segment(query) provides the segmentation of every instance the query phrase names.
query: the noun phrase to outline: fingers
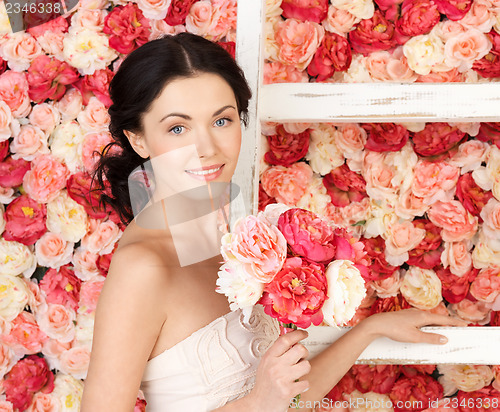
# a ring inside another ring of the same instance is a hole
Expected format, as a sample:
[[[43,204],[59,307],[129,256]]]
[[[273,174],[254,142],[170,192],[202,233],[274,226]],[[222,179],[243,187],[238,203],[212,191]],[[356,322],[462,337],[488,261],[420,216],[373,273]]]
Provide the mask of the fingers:
[[[463,327],[468,325],[468,322],[461,319],[460,319],[445,315],[441,315],[437,314],[429,313],[430,317],[429,318],[428,325],[454,326]]]
[[[268,350],[266,354],[269,356],[280,356],[287,352],[290,348],[301,340],[306,338],[309,334],[304,330],[295,330],[279,337],[275,342]]]
[[[445,344],[449,341],[448,340],[446,336],[434,333],[423,332],[419,332],[417,337],[417,343],[441,344]]]
[[[300,379],[305,375],[307,375],[311,370],[311,366],[310,362],[306,360],[302,360],[294,365],[290,368],[290,375],[289,375],[293,380]]]
[[[290,364],[295,364],[301,359],[306,359],[309,354],[309,352],[307,348],[303,345],[299,343],[298,343],[294,345],[287,351],[282,355],[280,356],[284,359],[283,360]]]

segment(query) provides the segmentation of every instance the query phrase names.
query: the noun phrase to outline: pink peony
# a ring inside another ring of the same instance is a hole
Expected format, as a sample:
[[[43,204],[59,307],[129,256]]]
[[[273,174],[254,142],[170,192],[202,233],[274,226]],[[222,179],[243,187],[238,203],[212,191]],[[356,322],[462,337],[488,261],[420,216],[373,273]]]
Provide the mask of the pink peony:
[[[372,304],[371,309],[370,316],[376,313],[397,311],[410,308],[412,307],[402,295],[398,293],[398,295],[387,298],[377,299],[373,305]]]
[[[269,225],[261,221],[255,216],[250,215],[244,218],[240,218],[235,224],[231,233],[225,234],[222,238],[221,254],[226,261],[236,261],[244,265],[248,274],[254,278],[262,282],[270,282],[281,268],[285,260],[287,251],[286,239],[276,226]]]
[[[463,300],[469,292],[470,284],[478,274],[479,270],[473,268],[463,276],[459,277],[451,273],[449,269],[446,269],[441,266],[437,266],[434,270],[441,281],[443,298],[450,303],[457,303]]]
[[[265,286],[264,293],[258,303],[262,304],[266,313],[284,323],[292,323],[302,328],[307,328],[312,324],[319,325],[323,319],[323,314],[320,310],[326,297],[326,290],[327,286],[323,266],[313,262],[305,262],[299,257],[292,257],[286,259],[283,267],[269,284]]]
[[[28,408],[34,393],[40,391],[44,393],[49,393],[53,391],[54,387],[54,376],[50,370],[45,359],[34,355],[30,355],[17,363],[6,376],[3,385],[6,395],[6,399],[12,403],[14,407],[22,411]]]
[[[34,354],[40,352],[44,343],[48,340],[48,336],[42,331],[41,331],[33,314],[22,310],[10,324],[10,329],[8,334],[0,335],[2,337],[2,341],[13,349],[15,354],[20,357],[24,356],[26,354]]]
[[[327,17],[329,0],[283,0],[280,6],[283,11],[282,16],[286,18],[292,18],[304,21],[310,21],[320,23]]]
[[[282,83],[295,83],[302,82],[308,79],[307,75],[293,66],[289,65],[285,65],[279,62],[264,62],[263,77],[263,84]]]
[[[459,201],[455,200],[448,202],[436,202],[431,208],[428,213],[429,220],[443,229],[441,233],[443,240],[450,242],[471,239],[478,229],[478,218],[470,214]]]
[[[493,78],[500,77],[500,50],[496,51],[492,50],[481,59],[477,60],[473,63],[472,69],[479,73],[482,77],[489,78]]]
[[[359,202],[367,196],[366,191],[366,183],[363,176],[350,170],[347,164],[343,164],[343,165],[334,169],[323,178],[323,183],[326,188],[329,195],[334,206],[341,207],[347,206],[352,202]]]
[[[22,184],[25,174],[30,170],[32,163],[24,160],[25,159],[14,159],[10,156],[0,162],[0,186],[5,188],[16,187]]]
[[[426,234],[424,239],[414,249],[409,251],[409,258],[406,263],[411,266],[417,266],[424,269],[432,269],[440,263],[441,255],[443,249],[441,245],[442,243],[442,239],[440,233],[440,228],[425,218],[421,218],[412,220],[413,225],[426,230]]]
[[[423,374],[417,374],[416,376],[410,377],[401,377],[394,385],[391,390],[390,397],[393,401],[395,406],[394,410],[397,412],[404,411],[416,411],[421,410],[420,404],[427,405],[429,399],[440,399],[443,395],[443,388],[440,383],[430,376]],[[404,402],[410,399],[415,402]],[[398,404],[403,406],[398,407]]]
[[[336,33],[326,33],[322,41],[313,58],[307,68],[307,71],[309,75],[316,78],[316,81],[321,82],[331,77],[336,71],[346,71],[350,66],[352,59],[351,48],[346,38]]]
[[[281,214],[278,220],[278,228],[284,236],[293,254],[301,256],[308,260],[316,262],[327,263],[335,257],[336,252],[336,248],[334,244],[334,234],[332,228],[323,220],[318,216],[312,212],[304,209],[296,208],[292,208]]]
[[[433,0],[437,6],[439,12],[446,15],[447,18],[453,21],[461,20],[470,9],[472,5],[472,0]]]
[[[389,19],[388,21],[379,10],[376,10],[372,18],[363,20],[354,27],[356,28],[348,33],[348,38],[352,48],[355,52],[365,55],[375,51],[388,50],[396,45],[394,24]]]
[[[284,203],[288,205],[293,205],[297,203],[300,198],[304,195],[312,179],[313,172],[310,166],[304,162],[298,162],[293,164],[288,168],[281,166],[273,166],[264,171],[261,178],[263,188],[268,195],[275,198],[280,203]]]
[[[199,0],[171,0],[166,16],[164,20],[170,26],[182,25],[185,24],[186,18],[192,5]]]
[[[64,265],[57,269],[50,269],[49,268],[40,282],[40,288],[45,292],[47,303],[62,304],[76,311],[78,308],[80,290],[82,281],[77,277],[75,275],[70,265]]]
[[[30,99],[28,93],[29,86],[26,77],[26,73],[24,72],[19,73],[12,70],[8,70],[0,75],[0,100],[3,100],[9,107],[14,117],[24,117],[28,115],[31,109]]]
[[[369,123],[362,126],[367,132],[368,137],[365,148],[369,150],[378,152],[399,151],[405,145],[409,138],[409,131],[404,126],[391,123],[377,123],[379,124]]]
[[[301,133],[297,134],[287,133],[281,124],[276,127],[276,134],[267,136],[270,150],[265,154],[264,158],[266,162],[272,165],[290,166],[292,164],[303,158],[308,151],[309,146],[310,134],[309,129]]]
[[[459,199],[467,211],[468,211],[474,216],[479,216],[482,209],[493,195],[490,191],[486,191],[480,188],[475,182],[471,172],[461,175],[457,183],[456,194]]]
[[[67,178],[69,177],[69,172],[65,165],[56,160],[52,155],[40,155],[32,161],[32,168],[24,174],[23,183],[24,189],[29,196],[40,203],[47,203],[56,198],[61,190],[65,187]]]
[[[500,148],[500,122],[483,122],[481,124],[479,132],[476,138],[481,141],[486,142],[490,142],[496,144],[496,146]]]
[[[27,195],[21,195],[15,199],[7,206],[5,214],[6,225],[3,237],[7,240],[13,240],[28,245],[33,245],[47,230],[45,223],[46,217],[46,205],[38,203]]]
[[[368,277],[365,277],[365,280],[381,280],[391,276],[397,268],[388,264],[385,258],[385,241],[379,236],[372,238],[362,238],[361,241],[364,245],[364,248],[367,254],[368,263]]]
[[[415,165],[414,172],[414,176],[411,187],[411,190],[414,195],[424,198],[424,203],[429,204],[439,200],[444,201],[453,199],[454,190],[460,174],[459,168],[442,161],[437,161],[433,162],[425,160],[421,160]]]
[[[473,281],[470,286],[470,292],[473,297],[480,301],[488,303],[494,302],[500,293],[500,267],[496,266],[492,266],[487,268],[481,269],[477,277]]]
[[[109,46],[121,53],[128,54],[140,46],[148,42],[149,36],[149,21],[135,3],[130,2],[123,6],[117,6],[105,17],[104,24],[103,33],[110,35],[109,38]]]
[[[109,93],[109,85],[114,75],[114,72],[108,68],[101,70],[96,70],[93,74],[82,77],[72,86],[79,90],[82,96],[82,103],[86,106],[92,96],[96,96],[99,100],[102,103],[108,108],[112,103]]]
[[[440,14],[434,0],[405,0],[402,5],[400,12],[400,18],[397,20],[396,25],[397,30],[404,36],[410,36],[412,37],[429,33],[434,26],[440,21]]]
[[[442,154],[446,152],[466,137],[466,133],[461,131],[455,126],[451,126],[447,123],[442,123],[436,122],[434,123],[427,123],[423,130],[412,134],[412,140],[414,145],[414,149],[416,153],[422,156],[432,156]]]

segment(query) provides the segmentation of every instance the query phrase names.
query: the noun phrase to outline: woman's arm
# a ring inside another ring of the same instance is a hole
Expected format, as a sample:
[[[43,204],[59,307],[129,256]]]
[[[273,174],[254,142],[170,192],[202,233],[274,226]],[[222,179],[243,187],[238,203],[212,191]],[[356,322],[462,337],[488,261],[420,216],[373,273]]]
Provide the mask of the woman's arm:
[[[167,269],[155,264],[158,260],[154,253],[140,246],[130,244],[116,251],[114,255],[98,301],[95,318],[92,348],[89,369],[85,380],[80,412],[133,412],[144,369],[166,317],[164,312],[165,286],[168,281]]]

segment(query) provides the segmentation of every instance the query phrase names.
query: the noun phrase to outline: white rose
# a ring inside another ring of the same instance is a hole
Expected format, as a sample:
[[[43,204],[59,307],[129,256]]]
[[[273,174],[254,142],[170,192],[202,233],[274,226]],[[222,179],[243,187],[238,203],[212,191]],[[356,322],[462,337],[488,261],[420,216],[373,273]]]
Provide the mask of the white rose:
[[[362,54],[357,54],[353,56],[350,66],[347,71],[341,72],[344,73],[342,82],[349,83],[369,83],[373,81],[369,72],[364,62],[365,58]]]
[[[266,0],[265,5],[265,11],[266,19],[273,17],[277,17],[281,15],[282,14],[281,3],[282,5],[282,0]]]
[[[297,201],[296,206],[310,211],[322,217],[325,217],[327,205],[331,203],[331,199],[327,192],[326,188],[321,177],[314,174],[303,196]]]
[[[374,4],[372,0],[331,0],[331,4],[338,9],[347,11],[356,17],[360,19],[369,19],[373,17],[375,9]]]
[[[411,266],[404,275],[400,290],[402,294],[411,305],[420,309],[428,310],[436,307],[442,301],[441,288],[442,287],[440,279],[433,270],[420,268],[416,266]]]
[[[80,410],[81,400],[83,392],[83,383],[82,381],[64,373],[58,372],[55,378],[55,386],[52,394],[59,399],[64,408],[64,412],[79,412]]]
[[[95,316],[95,312],[87,313],[81,313],[79,307],[79,311],[76,316],[76,328],[75,340],[81,345],[85,345],[91,347],[93,339],[93,332]]]
[[[273,203],[267,205],[263,211],[259,211],[257,215],[258,219],[268,224],[276,226],[278,225],[278,220],[280,215],[286,211],[292,208],[292,207],[285,204],[279,203]]]
[[[310,165],[314,172],[323,175],[330,173],[334,168],[339,167],[343,164],[345,160],[343,155],[335,144],[335,129],[332,125],[321,124],[317,128],[311,129],[310,136],[310,142],[308,152],[306,155],[306,159],[310,162]]]
[[[365,236],[369,238],[383,235],[388,227],[394,222],[398,221],[398,217],[395,213],[395,207],[390,202],[384,201],[377,201],[370,199],[370,213],[366,220],[365,227]]]
[[[453,365],[441,364],[437,366],[438,370],[441,375],[438,379],[445,390],[444,396],[452,395],[457,389],[466,392],[473,392],[489,385],[493,379],[493,373],[490,367],[486,365]]]
[[[68,121],[57,126],[50,137],[49,142],[52,153],[56,159],[65,163],[68,168],[72,173],[76,172],[78,168],[83,167],[82,156],[82,147],[84,135],[82,129],[76,121]]]
[[[20,277],[6,274],[0,274],[0,317],[9,322],[15,319],[19,313],[21,313],[28,302],[29,298],[29,291],[26,285]]]
[[[2,237],[0,240],[0,275],[4,274],[14,276],[21,274],[26,278],[30,278],[36,268],[36,259],[31,247],[15,241],[7,241]]]
[[[117,53],[113,49],[109,47],[108,36],[90,29],[83,28],[77,31],[71,30],[67,33],[63,41],[64,47],[64,56],[66,61],[74,67],[78,69],[80,73],[84,75],[88,74],[92,74],[97,70],[105,69],[110,63],[118,57]]]
[[[365,281],[362,277],[360,272],[350,260],[333,260],[327,267],[325,273],[328,287],[327,292],[328,297],[325,301],[322,309],[324,316],[324,321],[332,326],[340,326],[345,324],[353,318],[357,309],[366,295]]]
[[[56,198],[47,204],[47,219],[46,223],[48,230],[49,230],[55,233],[60,233],[65,241],[77,243],[86,233],[87,229],[88,217],[83,207],[69,197],[66,190],[62,190]]]
[[[418,74],[422,75],[426,75],[430,73],[432,69],[436,66],[442,65],[444,61],[444,44],[437,36],[427,35],[421,35],[410,38],[403,46],[403,52],[407,59],[409,67]]]
[[[86,281],[95,276],[101,274],[97,267],[96,261],[99,256],[97,253],[93,253],[85,249],[81,247],[76,248],[72,256],[72,263],[74,267],[74,272],[77,277],[82,280]]]
[[[500,266],[500,249],[497,244],[499,242],[485,236],[483,230],[480,230],[477,242],[475,243],[475,247],[472,252],[472,259],[474,268],[481,269],[489,267],[492,265]]]

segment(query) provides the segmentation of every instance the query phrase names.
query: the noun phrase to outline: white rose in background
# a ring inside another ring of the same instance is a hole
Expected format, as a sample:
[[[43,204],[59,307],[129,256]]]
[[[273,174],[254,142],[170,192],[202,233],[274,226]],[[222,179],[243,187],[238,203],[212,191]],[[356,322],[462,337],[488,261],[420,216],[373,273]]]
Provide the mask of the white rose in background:
[[[418,74],[423,75],[427,75],[434,69],[442,65],[444,61],[444,45],[439,37],[430,35],[421,35],[410,38],[403,46],[403,52],[407,59],[409,67]]]
[[[327,267],[325,273],[328,287],[327,292],[328,297],[325,301],[322,309],[324,316],[324,321],[331,326],[341,326],[346,324],[354,315],[357,309],[366,295],[366,291],[365,282],[359,271],[351,261],[338,259],[331,262]]]
[[[441,375],[438,379],[445,390],[444,396],[452,395],[457,389],[466,392],[473,392],[489,385],[493,379],[493,373],[489,365],[449,365],[441,364],[437,366],[438,370]]]
[[[74,173],[83,165],[82,158],[82,147],[84,136],[83,132],[79,124],[75,121],[68,121],[57,126],[49,139],[50,148],[54,156],[59,160],[64,162],[68,168],[70,172]]]
[[[3,262],[0,266],[0,275],[7,275],[16,276],[22,274],[26,278],[30,278],[36,269],[36,259],[31,247],[15,241],[7,241],[2,237],[0,240],[0,262]]]
[[[342,10],[347,11],[356,17],[360,19],[369,19],[373,17],[375,9],[373,0],[331,0],[331,4],[338,9]]]
[[[306,191],[302,197],[296,202],[296,206],[305,209],[309,210],[321,217],[325,217],[327,206],[331,203],[331,199],[327,192],[326,188],[321,177],[317,175],[313,175],[312,179],[306,189]]]
[[[0,274],[0,315],[5,321],[9,322],[15,319],[19,313],[21,313],[28,302],[29,291],[26,285],[20,277],[6,274]]]
[[[311,129],[310,134],[310,140],[308,152],[306,155],[306,159],[308,160],[313,171],[323,176],[331,172],[334,168],[342,166],[345,160],[343,155],[335,144],[335,134],[336,130],[333,126],[326,124],[321,124],[316,127]]]
[[[435,308],[442,301],[441,288],[442,287],[440,279],[433,270],[425,269],[415,266],[411,266],[404,275],[400,289],[402,294],[411,305],[419,309],[428,310]]]
[[[44,310],[37,311],[36,315],[36,319],[41,331],[51,338],[63,343],[71,342],[75,336],[75,327],[74,322],[76,319],[76,314],[74,310],[61,304],[53,303],[48,303],[46,309]]]
[[[78,242],[86,233],[87,229],[88,217],[83,207],[69,197],[66,190],[62,190],[56,198],[47,204],[47,219],[46,224],[48,229],[52,232],[61,234],[62,238],[69,242]]]
[[[56,384],[52,393],[61,403],[64,407],[65,412],[79,412],[80,408],[83,391],[83,383],[82,381],[64,373],[58,372],[55,377],[54,384]]]

